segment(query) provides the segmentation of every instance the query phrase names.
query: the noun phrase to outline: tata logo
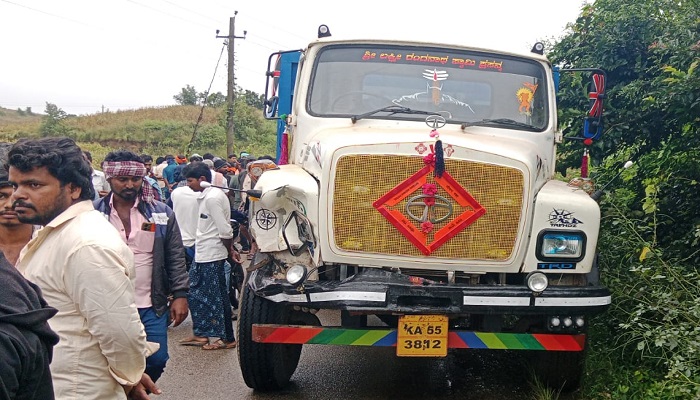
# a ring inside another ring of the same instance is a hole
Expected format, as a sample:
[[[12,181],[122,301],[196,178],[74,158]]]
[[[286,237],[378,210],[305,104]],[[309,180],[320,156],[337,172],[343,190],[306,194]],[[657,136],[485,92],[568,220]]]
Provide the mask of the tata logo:
[[[568,269],[575,269],[576,265],[575,263],[538,263],[537,265],[537,269],[540,270],[553,270]]]
[[[572,212],[562,209],[553,209],[553,211],[549,214],[548,221],[552,227],[564,227],[571,228],[576,227],[580,224],[583,224],[583,222],[574,217]]]

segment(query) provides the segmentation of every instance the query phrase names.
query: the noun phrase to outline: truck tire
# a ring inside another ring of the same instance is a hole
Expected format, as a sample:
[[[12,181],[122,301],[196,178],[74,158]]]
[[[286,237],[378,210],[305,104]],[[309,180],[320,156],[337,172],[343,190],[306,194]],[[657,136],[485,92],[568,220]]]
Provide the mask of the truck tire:
[[[285,317],[285,307],[255,295],[248,285],[244,283],[240,306],[240,314],[237,325],[238,335],[238,352],[240,368],[246,385],[255,390],[262,391],[272,391],[281,389],[287,386],[298,364],[303,345],[270,344],[263,344],[254,342],[252,336],[252,325],[256,323],[277,324],[284,324],[288,318]]]
[[[578,352],[560,351],[536,351],[532,358],[532,367],[537,379],[548,387],[554,390],[564,392],[571,392],[579,388],[583,377],[585,356],[586,350]]]

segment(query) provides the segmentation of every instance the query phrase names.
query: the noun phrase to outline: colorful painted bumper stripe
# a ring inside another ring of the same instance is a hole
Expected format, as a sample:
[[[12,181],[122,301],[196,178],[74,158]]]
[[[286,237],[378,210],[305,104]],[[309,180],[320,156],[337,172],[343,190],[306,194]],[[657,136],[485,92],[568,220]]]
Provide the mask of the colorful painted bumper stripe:
[[[365,346],[395,346],[397,338],[396,330],[386,329],[347,329],[334,327],[293,326],[260,324],[254,324],[253,329],[253,338],[256,343],[312,344]],[[449,348],[521,350],[570,351],[582,351],[585,343],[585,334],[535,334],[513,333],[490,333],[466,331],[450,331],[448,339]]]

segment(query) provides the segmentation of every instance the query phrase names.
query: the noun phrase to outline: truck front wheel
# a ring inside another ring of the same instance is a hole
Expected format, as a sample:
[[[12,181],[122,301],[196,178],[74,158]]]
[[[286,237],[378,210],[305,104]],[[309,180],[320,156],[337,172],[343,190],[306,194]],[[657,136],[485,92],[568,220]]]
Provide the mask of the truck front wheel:
[[[241,297],[240,314],[237,324],[238,336],[238,351],[240,368],[246,385],[255,390],[264,391],[270,391],[284,388],[289,382],[297,367],[303,345],[271,344],[263,344],[254,342],[252,336],[252,326],[257,323],[268,324],[283,324],[287,322],[285,307],[255,295],[247,283],[243,285],[243,292]]]

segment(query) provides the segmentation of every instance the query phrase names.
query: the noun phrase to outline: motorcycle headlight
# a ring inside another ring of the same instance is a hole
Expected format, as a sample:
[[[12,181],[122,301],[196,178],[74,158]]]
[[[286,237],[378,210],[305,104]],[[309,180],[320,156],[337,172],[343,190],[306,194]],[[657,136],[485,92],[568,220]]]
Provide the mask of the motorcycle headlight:
[[[579,261],[583,258],[585,251],[586,237],[584,233],[579,231],[547,231],[540,233],[538,238],[537,253],[537,258],[541,260],[556,260]]]

